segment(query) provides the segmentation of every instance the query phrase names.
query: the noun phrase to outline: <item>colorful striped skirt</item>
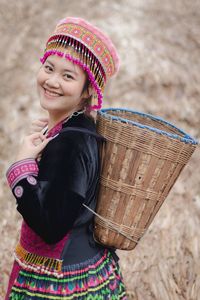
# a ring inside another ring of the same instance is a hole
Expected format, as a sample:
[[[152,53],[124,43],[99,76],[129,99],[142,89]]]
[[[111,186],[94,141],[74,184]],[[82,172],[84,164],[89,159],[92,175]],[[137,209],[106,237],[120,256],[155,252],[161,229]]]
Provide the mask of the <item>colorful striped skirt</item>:
[[[92,299],[101,300],[113,299],[120,300],[126,300],[127,298],[120,268],[117,262],[113,258],[111,252],[106,249],[102,252],[98,254],[93,258],[79,264],[64,266],[62,270],[63,278],[58,278],[52,275],[44,274],[39,271],[33,271],[22,268],[19,273],[13,285],[9,296],[9,300],[35,300],[48,299],[52,300],[67,299],[94,300]]]

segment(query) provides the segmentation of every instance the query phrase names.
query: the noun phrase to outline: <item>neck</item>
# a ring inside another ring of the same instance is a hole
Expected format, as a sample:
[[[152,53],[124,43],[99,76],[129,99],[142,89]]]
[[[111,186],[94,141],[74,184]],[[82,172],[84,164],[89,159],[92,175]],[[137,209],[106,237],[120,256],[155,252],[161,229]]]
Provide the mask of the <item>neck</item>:
[[[70,118],[72,114],[76,111],[78,110],[71,110],[70,112],[60,115],[61,114],[57,115],[54,113],[53,115],[50,111],[49,114],[48,130],[48,131],[50,130],[56,125],[60,122],[68,118],[69,116]]]

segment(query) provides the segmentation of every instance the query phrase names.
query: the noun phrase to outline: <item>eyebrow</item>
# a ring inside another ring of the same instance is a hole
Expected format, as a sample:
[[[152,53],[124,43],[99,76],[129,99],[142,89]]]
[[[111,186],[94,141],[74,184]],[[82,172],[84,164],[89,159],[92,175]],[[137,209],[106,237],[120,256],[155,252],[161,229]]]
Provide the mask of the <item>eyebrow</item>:
[[[79,74],[75,71],[69,69],[65,69],[62,71],[66,71],[72,73],[76,75],[77,75]],[[53,68],[54,66],[54,64],[53,63],[48,60],[50,59],[47,59],[46,62],[48,62]]]

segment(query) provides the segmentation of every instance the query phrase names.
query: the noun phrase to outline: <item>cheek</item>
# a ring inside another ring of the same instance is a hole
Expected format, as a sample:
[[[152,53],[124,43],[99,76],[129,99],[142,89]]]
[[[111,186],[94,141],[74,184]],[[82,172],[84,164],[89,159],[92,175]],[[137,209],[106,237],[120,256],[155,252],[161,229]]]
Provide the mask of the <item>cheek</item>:
[[[73,82],[62,82],[61,84],[63,93],[67,95],[76,96],[74,95],[78,94],[78,91],[77,84]]]
[[[36,78],[36,84],[37,92],[40,97],[41,94],[42,89],[43,91],[43,86],[45,81],[43,72],[41,71],[43,70],[39,70],[39,71]]]
[[[45,81],[46,80],[44,72],[42,69],[43,68],[41,68],[38,73],[37,76],[36,80],[37,84],[37,86],[39,86],[43,85],[43,84]]]
[[[76,81],[76,82],[73,83],[70,88],[71,93],[72,93],[78,97],[80,97],[82,92],[83,87],[81,83]]]

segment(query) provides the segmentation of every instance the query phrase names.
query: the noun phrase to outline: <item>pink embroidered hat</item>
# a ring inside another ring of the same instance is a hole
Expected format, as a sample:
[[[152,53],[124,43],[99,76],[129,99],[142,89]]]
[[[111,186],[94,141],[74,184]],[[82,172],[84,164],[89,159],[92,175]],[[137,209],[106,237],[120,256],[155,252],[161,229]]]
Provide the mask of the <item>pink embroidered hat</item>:
[[[49,55],[57,55],[65,58],[80,66],[84,70],[87,72],[89,79],[94,91],[94,94],[92,98],[92,103],[89,109],[100,109],[102,105],[104,87],[107,80],[109,78],[118,72],[119,66],[119,58],[116,49],[111,40],[108,36],[96,27],[83,19],[72,17],[68,17],[59,21],[53,33],[49,38],[46,44],[46,48],[44,52],[44,56],[40,59],[43,64]]]

